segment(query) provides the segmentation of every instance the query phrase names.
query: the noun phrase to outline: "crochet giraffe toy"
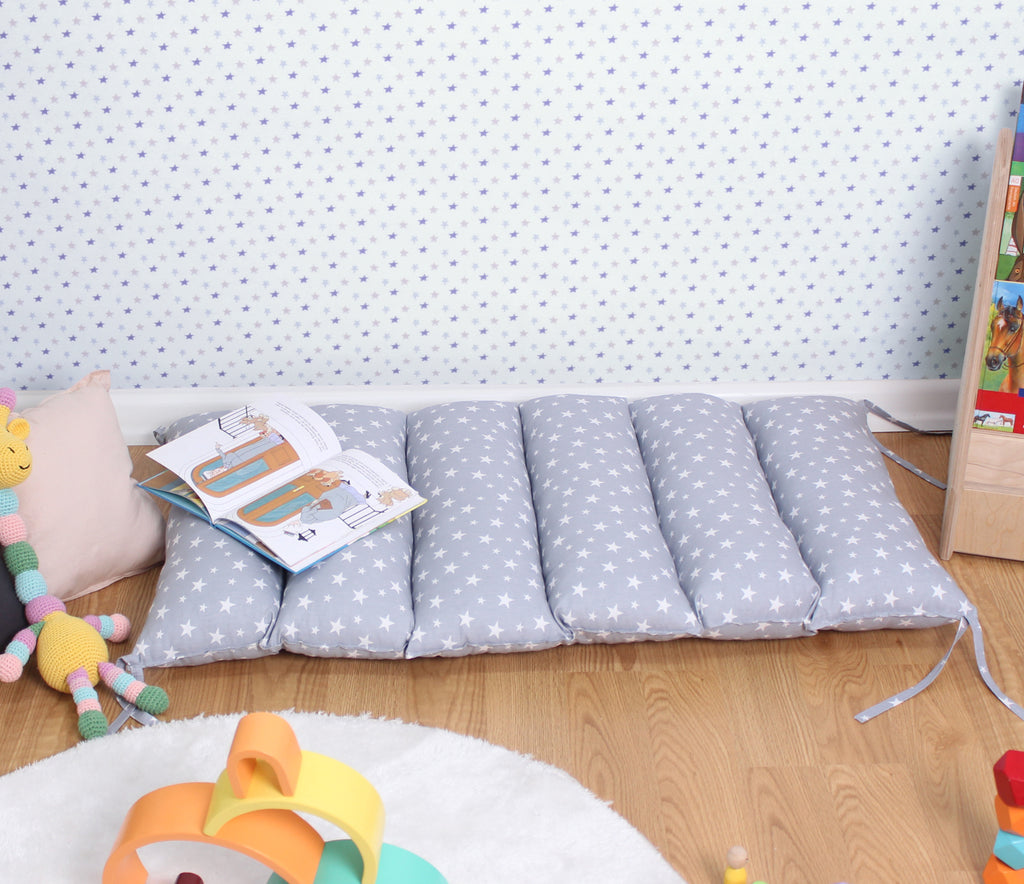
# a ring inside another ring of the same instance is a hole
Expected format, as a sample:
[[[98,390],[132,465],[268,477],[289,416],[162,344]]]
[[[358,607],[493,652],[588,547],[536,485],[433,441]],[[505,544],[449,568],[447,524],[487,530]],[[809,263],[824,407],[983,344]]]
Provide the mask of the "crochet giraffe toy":
[[[0,388],[0,542],[5,563],[13,577],[17,596],[25,608],[29,626],[16,634],[0,657],[0,682],[13,682],[19,678],[32,653],[36,653],[37,667],[45,683],[55,690],[71,694],[77,706],[79,734],[86,739],[102,736],[109,728],[95,689],[101,678],[110,689],[143,711],[153,714],[163,713],[169,705],[167,694],[161,688],[144,684],[110,661],[105,639],[124,642],[130,630],[129,620],[121,614],[78,617],[70,615],[60,599],[49,594],[24,522],[18,512],[18,499],[13,489],[30,475],[32,465],[31,453],[25,441],[29,434],[29,423],[23,418],[10,419],[16,400],[14,392],[8,388]]]

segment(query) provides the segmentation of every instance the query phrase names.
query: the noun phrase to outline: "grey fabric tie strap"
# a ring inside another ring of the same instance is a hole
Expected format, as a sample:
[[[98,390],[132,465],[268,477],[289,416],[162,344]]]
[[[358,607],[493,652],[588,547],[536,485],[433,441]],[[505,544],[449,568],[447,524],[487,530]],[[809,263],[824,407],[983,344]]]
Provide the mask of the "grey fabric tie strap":
[[[875,442],[882,454],[920,478],[943,490],[947,488],[946,483],[932,476],[883,445],[876,438]],[[923,435],[941,435],[947,432],[943,430],[922,430],[896,418],[874,403],[868,400],[861,400],[868,411],[900,428]]]
[[[986,661],[982,631],[976,608],[970,607],[965,610],[951,645],[943,657],[923,679],[915,685],[858,714],[856,720],[863,723],[870,720],[888,709],[894,708],[921,692],[933,682],[944,668],[957,644],[969,627],[972,633],[977,667],[984,683],[999,700],[1019,718],[1024,719],[1024,709],[998,686],[992,677]],[[947,432],[942,430],[922,430],[894,417],[875,403],[863,399],[864,405],[868,411],[900,428],[923,435],[938,435]],[[881,453],[909,471],[944,491],[946,483],[934,478],[883,445],[875,439]]]
[[[1024,709],[997,685],[989,670],[984,650],[984,644],[980,622],[975,608],[971,607],[965,613],[958,625],[958,629],[949,648],[943,657],[923,679],[916,684],[869,708],[854,717],[859,722],[864,723],[916,696],[933,682],[944,668],[957,644],[969,627],[971,629],[977,666],[983,681],[1000,702],[1024,721]]]

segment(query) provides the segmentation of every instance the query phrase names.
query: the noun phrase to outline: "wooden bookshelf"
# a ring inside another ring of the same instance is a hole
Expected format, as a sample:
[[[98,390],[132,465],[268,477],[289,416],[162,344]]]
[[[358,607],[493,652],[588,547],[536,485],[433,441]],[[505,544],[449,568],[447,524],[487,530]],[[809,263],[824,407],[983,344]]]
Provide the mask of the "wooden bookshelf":
[[[955,551],[1024,561],[1024,435],[975,426],[976,403],[984,358],[1000,240],[1006,212],[1007,183],[1014,143],[1014,130],[1001,131],[997,142],[973,303],[951,447],[947,489],[939,547],[939,556],[946,561]]]

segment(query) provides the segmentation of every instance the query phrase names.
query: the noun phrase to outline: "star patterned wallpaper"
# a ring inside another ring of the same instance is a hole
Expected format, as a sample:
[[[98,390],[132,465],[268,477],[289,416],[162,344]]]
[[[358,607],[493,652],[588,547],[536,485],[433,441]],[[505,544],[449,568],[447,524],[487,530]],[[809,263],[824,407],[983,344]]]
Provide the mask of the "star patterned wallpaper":
[[[433,2],[285,0],[5,0],[0,3],[0,288],[6,331],[0,350],[6,383],[20,389],[58,389],[96,368],[110,367],[117,387],[518,382],[527,383],[943,378],[959,376],[994,143],[999,129],[1014,126],[1023,66],[1016,7],[1006,3],[718,3]]]

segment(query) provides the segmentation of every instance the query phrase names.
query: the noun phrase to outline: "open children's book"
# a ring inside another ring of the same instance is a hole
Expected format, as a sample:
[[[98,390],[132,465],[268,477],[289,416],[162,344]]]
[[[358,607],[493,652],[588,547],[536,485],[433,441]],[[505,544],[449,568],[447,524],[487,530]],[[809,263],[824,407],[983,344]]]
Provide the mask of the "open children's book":
[[[300,402],[267,399],[237,409],[149,452],[149,456],[167,469],[140,484],[144,489],[206,520],[292,572],[301,571],[423,504],[426,500],[384,464],[359,450],[343,450],[333,430],[315,411]]]

